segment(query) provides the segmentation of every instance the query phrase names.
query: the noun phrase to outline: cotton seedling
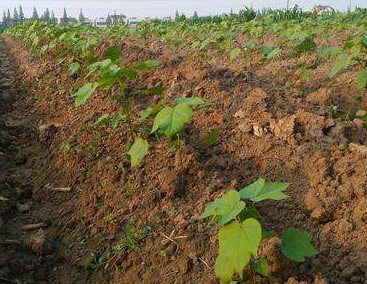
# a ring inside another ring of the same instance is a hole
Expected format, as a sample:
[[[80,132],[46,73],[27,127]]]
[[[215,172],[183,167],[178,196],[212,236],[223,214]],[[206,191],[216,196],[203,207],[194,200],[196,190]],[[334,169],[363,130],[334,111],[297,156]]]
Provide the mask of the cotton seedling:
[[[239,191],[234,190],[230,190],[222,196],[206,206],[201,218],[205,218],[210,217],[221,224],[218,237],[219,245],[219,249],[214,269],[216,275],[221,283],[230,283],[233,279],[234,275],[243,276],[244,269],[248,266],[260,275],[267,276],[269,273],[268,265],[266,260],[258,257],[258,252],[262,239],[273,236],[274,234],[265,233],[262,229],[260,222],[258,220],[259,214],[252,204],[267,200],[279,201],[289,197],[283,192],[289,187],[289,183],[268,182],[261,178],[253,183],[243,188]],[[306,257],[314,257],[317,253],[311,242],[311,238],[308,233],[298,230],[290,229],[279,235],[282,241],[281,246],[281,251],[285,257],[297,262],[304,262]]]

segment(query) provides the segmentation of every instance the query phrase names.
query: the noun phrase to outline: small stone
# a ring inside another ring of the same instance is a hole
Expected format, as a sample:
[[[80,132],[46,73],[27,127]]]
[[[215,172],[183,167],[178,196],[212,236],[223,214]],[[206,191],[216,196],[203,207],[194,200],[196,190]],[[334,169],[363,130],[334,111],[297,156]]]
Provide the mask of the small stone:
[[[319,90],[314,92],[307,95],[306,100],[307,101],[316,104],[323,105],[327,105],[328,102],[330,97],[330,92],[326,89],[321,89]]]
[[[334,120],[330,118],[326,120],[325,123],[325,127],[323,128],[328,129],[335,126],[336,124]]]
[[[353,122],[358,129],[360,129],[364,127],[365,122],[361,119],[355,118],[353,121]]]
[[[23,213],[25,213],[29,211],[30,209],[30,205],[29,203],[21,204],[19,204],[18,202],[17,207],[18,212]]]
[[[234,115],[234,117],[239,118],[245,118],[245,114],[242,110],[238,110]]]
[[[286,117],[282,118],[277,121],[272,121],[270,124],[270,129],[273,134],[278,138],[282,139],[286,139],[293,135],[295,126],[295,121],[296,117],[293,115],[294,116]]]
[[[173,95],[174,95],[178,94],[181,90],[181,85],[179,83],[175,83],[171,85],[170,89],[170,93]]]
[[[352,152],[354,152],[361,155],[366,155],[367,153],[367,146],[362,145],[355,143],[350,143],[349,146],[349,150]]]
[[[252,125],[249,123],[241,123],[238,127],[240,131],[245,132],[243,133],[247,133],[251,132],[252,128]]]
[[[253,131],[254,135],[258,137],[262,137],[264,133],[264,129],[262,127],[255,124],[253,126]]]
[[[11,98],[11,95],[7,92],[5,92],[1,94],[1,99],[5,102],[9,102]]]
[[[33,251],[39,255],[43,255],[47,254],[51,252],[51,245],[48,239],[47,238],[45,233],[43,229],[41,229],[29,239],[28,243],[28,247]]]

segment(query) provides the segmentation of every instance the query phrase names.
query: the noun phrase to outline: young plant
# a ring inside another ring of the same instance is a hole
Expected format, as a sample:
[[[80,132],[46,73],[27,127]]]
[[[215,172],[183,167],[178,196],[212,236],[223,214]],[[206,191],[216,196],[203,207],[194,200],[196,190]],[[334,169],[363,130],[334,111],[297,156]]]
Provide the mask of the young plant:
[[[253,183],[241,189],[240,191],[230,190],[221,197],[206,206],[201,218],[213,217],[211,218],[218,221],[223,226],[219,231],[219,249],[218,256],[215,263],[215,273],[221,283],[229,283],[235,274],[242,278],[243,272],[246,266],[250,264],[252,269],[259,274],[264,276],[268,276],[268,265],[265,259],[258,258],[258,250],[262,239],[274,235],[262,231],[261,225],[258,219],[260,215],[258,211],[254,207],[255,203],[266,200],[273,200],[278,201],[289,197],[283,192],[291,185],[287,183],[268,182],[261,178]],[[281,252],[288,258],[294,261],[300,262],[305,261],[305,257],[311,257],[316,255],[317,253],[311,242],[311,238],[308,233],[299,230],[289,229],[280,235],[281,241]]]

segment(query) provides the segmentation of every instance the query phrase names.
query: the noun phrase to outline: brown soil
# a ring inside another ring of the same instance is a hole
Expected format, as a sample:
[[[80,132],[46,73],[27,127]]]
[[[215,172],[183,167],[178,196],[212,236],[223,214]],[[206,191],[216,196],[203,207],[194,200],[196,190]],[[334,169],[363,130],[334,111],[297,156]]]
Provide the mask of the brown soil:
[[[329,111],[331,106],[337,106],[340,111],[360,107],[355,86],[351,83],[356,73],[350,70],[339,76],[333,85],[325,79],[325,63],[312,70],[312,79],[306,84],[307,96],[302,96],[292,87],[300,85],[298,75],[291,71],[296,62],[282,58],[245,71],[241,66],[228,67],[218,59],[216,64],[210,64],[193,55],[173,54],[157,43],[148,51],[132,43],[121,45],[128,62],[156,58],[165,62],[165,68],[141,76],[142,85],[150,86],[160,81],[168,89],[168,97],[199,95],[205,97],[211,104],[208,108],[198,111],[183,135],[183,168],[179,165],[177,155],[170,153],[166,142],[153,144],[142,168],[131,171],[125,154],[128,148],[128,136],[123,125],[116,131],[106,127],[94,128],[91,123],[104,112],[117,113],[118,107],[101,92],[82,107],[74,110],[70,96],[71,83],[62,67],[35,57],[11,38],[2,38],[0,48],[1,95],[0,138],[0,195],[10,200],[0,202],[0,238],[0,277],[23,283],[118,283],[203,284],[216,283],[212,269],[217,249],[216,237],[218,228],[198,219],[205,205],[230,188],[238,189],[261,176],[269,180],[291,182],[290,198],[278,203],[266,202],[258,207],[266,229],[281,232],[289,228],[299,228],[310,232],[320,255],[301,264],[286,261],[279,252],[279,241],[276,237],[266,241],[261,252],[269,261],[272,275],[267,279],[246,273],[243,283],[367,283],[367,159],[367,133],[364,125],[342,119]],[[214,146],[204,149],[198,142],[212,129],[219,129],[220,139]],[[133,111],[137,113],[160,98],[149,98],[139,96]],[[42,231],[22,231],[22,225],[41,222],[47,225]],[[29,212],[19,213],[16,204],[31,204]],[[73,146],[67,154],[59,148],[66,142]],[[66,193],[54,188],[71,188]],[[183,169],[184,186],[179,182]],[[141,125],[141,131],[147,130],[147,125]],[[11,86],[3,83],[4,76]]]

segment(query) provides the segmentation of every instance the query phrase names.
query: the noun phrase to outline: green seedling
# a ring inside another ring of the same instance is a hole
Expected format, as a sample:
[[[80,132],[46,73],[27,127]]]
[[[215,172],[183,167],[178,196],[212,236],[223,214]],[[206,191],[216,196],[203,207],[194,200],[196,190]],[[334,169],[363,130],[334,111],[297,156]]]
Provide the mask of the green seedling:
[[[259,220],[258,222],[259,214],[253,205],[259,202],[267,200],[279,201],[289,197],[284,192],[290,185],[286,183],[268,182],[261,178],[255,182],[241,189],[240,191],[230,190],[222,196],[206,206],[201,218],[205,218],[210,217],[214,220],[218,221],[221,225],[218,238],[219,244],[218,256],[216,260],[214,270],[221,283],[228,283],[232,281],[235,274],[242,277],[244,269],[248,266],[260,275],[267,276],[269,272],[267,261],[258,257],[258,251],[262,239],[273,236],[275,234],[263,232]],[[316,256],[317,252],[312,245],[309,234],[300,230],[290,229],[279,235],[282,241],[281,250],[284,256],[294,261],[300,262],[305,261],[305,257],[311,257]]]

